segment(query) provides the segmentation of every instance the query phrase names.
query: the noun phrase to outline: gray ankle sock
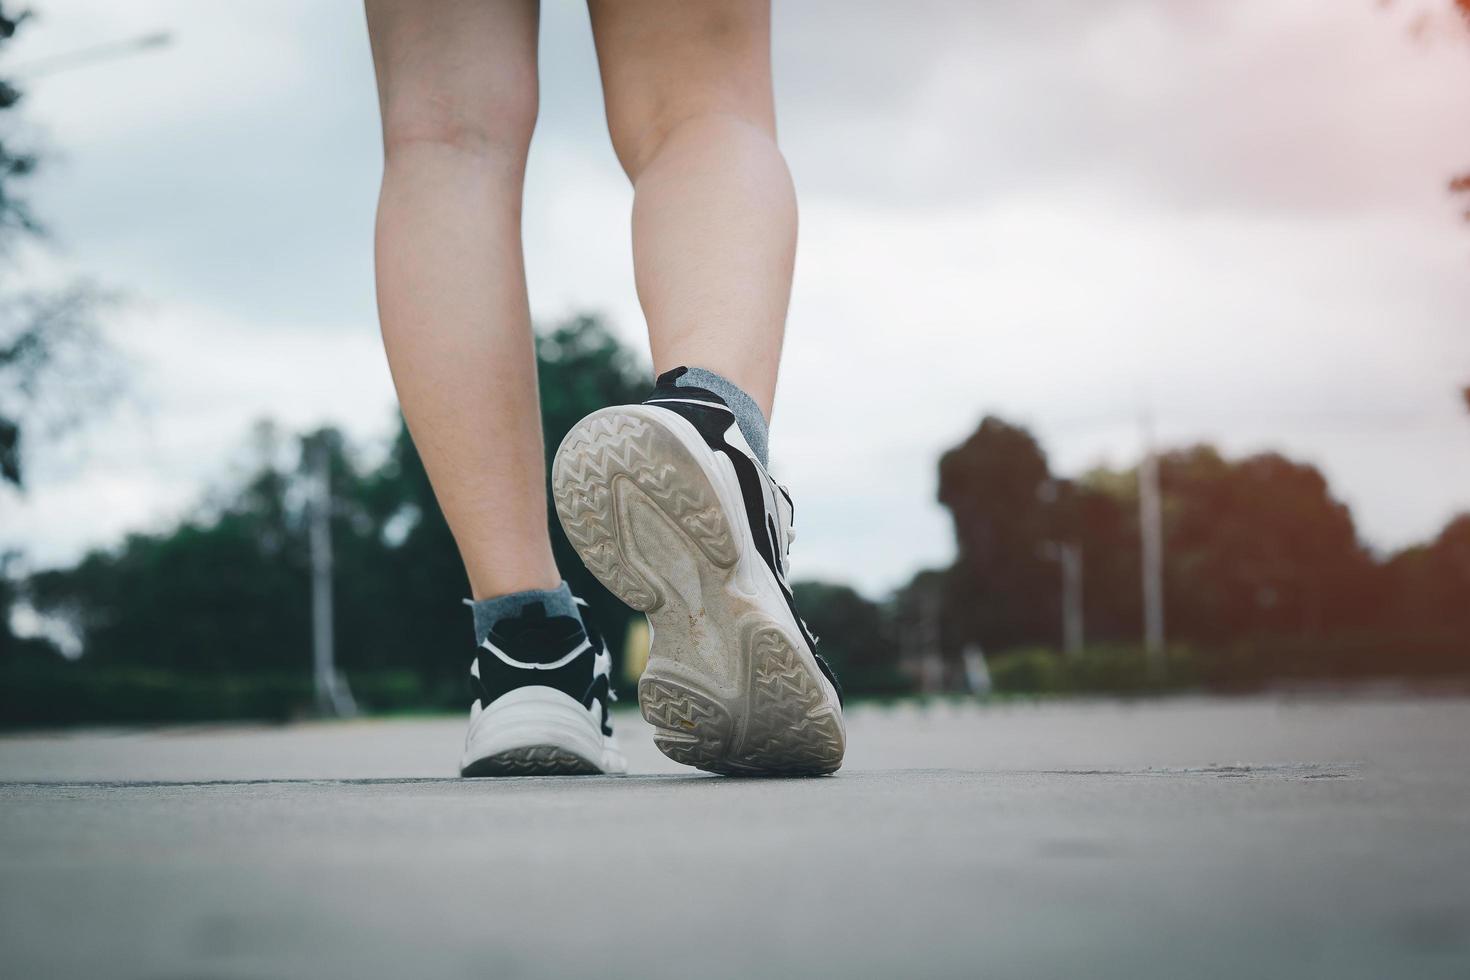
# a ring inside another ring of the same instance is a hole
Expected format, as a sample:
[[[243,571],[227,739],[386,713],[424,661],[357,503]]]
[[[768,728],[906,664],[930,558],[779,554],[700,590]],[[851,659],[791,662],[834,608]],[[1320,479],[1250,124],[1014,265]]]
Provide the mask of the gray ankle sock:
[[[568,586],[564,581],[557,588],[548,590],[528,590],[477,600],[464,600],[472,609],[476,642],[480,644],[499,621],[519,615],[532,603],[542,603],[547,617],[572,616],[580,619],[580,613]]]
[[[758,405],[746,392],[722,376],[699,367],[689,367],[685,373],[676,379],[675,384],[681,387],[696,387],[706,389],[723,399],[733,412],[741,433],[763,467],[768,466],[768,422]]]

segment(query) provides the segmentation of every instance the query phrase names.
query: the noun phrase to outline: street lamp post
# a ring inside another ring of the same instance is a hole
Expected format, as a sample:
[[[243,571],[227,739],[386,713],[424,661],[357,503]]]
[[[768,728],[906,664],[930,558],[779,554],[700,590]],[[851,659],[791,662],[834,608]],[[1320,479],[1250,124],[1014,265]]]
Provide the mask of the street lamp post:
[[[330,481],[330,460],[327,440],[319,435],[309,442],[307,449],[312,494],[309,509],[309,542],[311,575],[313,674],[317,708],[322,713],[341,717],[356,714],[356,707],[344,678],[337,671],[334,660],[333,569],[331,529],[332,499]]]
[[[1163,673],[1165,640],[1163,581],[1163,534],[1157,458],[1153,446],[1151,423],[1146,416],[1142,421],[1144,441],[1144,454],[1138,470],[1139,509],[1144,627],[1144,644],[1151,672],[1157,677]]]
[[[147,50],[165,47],[172,43],[172,35],[165,31],[159,31],[120,41],[109,42],[55,55],[16,67],[7,72],[7,76],[28,80],[138,53]]]

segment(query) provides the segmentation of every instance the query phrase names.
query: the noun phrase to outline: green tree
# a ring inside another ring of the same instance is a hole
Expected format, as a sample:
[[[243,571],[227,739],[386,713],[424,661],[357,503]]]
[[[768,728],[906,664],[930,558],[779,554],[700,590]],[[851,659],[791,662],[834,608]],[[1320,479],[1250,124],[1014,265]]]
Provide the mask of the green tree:
[[[837,673],[845,691],[850,694],[896,693],[909,685],[899,672],[898,653],[884,607],[866,599],[847,585],[808,581],[793,584],[794,597],[805,621],[818,638],[820,651]]]
[[[33,233],[40,230],[25,200],[16,190],[16,181],[26,178],[33,172],[37,161],[34,151],[17,147],[0,136],[0,251],[4,250],[16,232]],[[30,16],[29,11],[16,13],[4,3],[0,3],[0,52],[9,46],[20,27]],[[22,94],[11,80],[0,78],[0,113],[12,112],[21,100]]]
[[[221,506],[200,514],[165,534],[129,536],[118,549],[90,553],[76,567],[33,575],[28,588],[35,606],[65,619],[82,635],[87,662],[102,666],[143,666],[192,673],[293,669],[309,662],[309,612],[303,518],[292,492],[298,473],[277,467],[278,433],[264,425],[256,433],[251,477]]]
[[[80,282],[53,292],[0,292],[0,484],[22,487],[25,435],[35,430],[51,437],[79,420],[115,391],[117,380],[95,324],[95,313],[106,297],[93,286]],[[43,236],[43,229],[19,188],[35,171],[39,160],[34,149],[18,146],[0,130],[0,264],[13,264],[13,247],[20,238]],[[12,13],[0,2],[0,53],[9,45],[30,13]],[[11,119],[23,96],[12,81],[0,77],[0,121]]]
[[[95,313],[103,297],[93,286],[77,284],[52,292],[0,291],[0,488],[22,489],[26,471],[24,461],[38,435],[52,439],[93,411],[116,391],[117,375],[95,324]],[[0,267],[13,265],[13,248],[20,238],[41,236],[42,229],[20,189],[38,164],[36,151],[18,145],[0,129]],[[37,643],[22,644],[11,630],[12,609],[19,590],[11,576],[20,556],[0,541],[0,662],[21,649],[35,650]],[[28,16],[0,2],[0,52],[5,51]],[[12,119],[23,95],[10,79],[0,78],[0,124]]]
[[[240,485],[226,488],[177,528],[160,534],[130,536],[117,548],[94,552],[74,567],[35,574],[27,584],[32,603],[44,612],[66,619],[82,637],[86,661],[104,666],[143,666],[187,674],[222,676],[256,672],[306,672],[310,661],[306,446],[323,443],[330,461],[338,663],[350,673],[391,671],[416,674],[431,703],[460,706],[471,631],[461,600],[467,593],[466,577],[420,460],[401,420],[385,460],[365,468],[340,433],[329,428],[291,439],[265,423],[256,429]],[[638,399],[649,382],[635,360],[596,318],[581,317],[553,329],[538,340],[548,456],[574,422],[600,406]],[[577,592],[587,600],[619,659],[631,612],[597,585],[571,552],[552,513],[550,521],[561,567]]]
[[[389,458],[381,468],[366,477],[360,495],[371,525],[389,541],[382,577],[340,587],[364,589],[363,603],[391,615],[376,614],[371,644],[381,650],[377,660],[402,666],[419,663],[427,680],[439,689],[458,690],[464,666],[461,653],[471,637],[468,618],[459,601],[469,590],[450,531],[436,503],[429,480],[406,427],[400,424]],[[565,434],[585,415],[607,405],[641,400],[650,384],[649,373],[598,317],[582,315],[538,334],[536,342],[538,378],[547,466]],[[548,525],[557,564],[575,593],[586,600],[619,669],[629,624],[634,614],[588,573],[565,538],[551,501],[548,480],[547,491]]]
[[[620,344],[600,318],[586,315],[576,317],[537,338],[538,373],[548,475],[553,455],[568,431],[585,415],[608,405],[642,401],[652,384],[651,370],[627,348]],[[636,614],[603,587],[585,567],[566,538],[556,514],[547,483],[547,505],[554,558],[573,591],[586,601],[614,657],[614,677],[622,677],[623,652],[629,626]]]

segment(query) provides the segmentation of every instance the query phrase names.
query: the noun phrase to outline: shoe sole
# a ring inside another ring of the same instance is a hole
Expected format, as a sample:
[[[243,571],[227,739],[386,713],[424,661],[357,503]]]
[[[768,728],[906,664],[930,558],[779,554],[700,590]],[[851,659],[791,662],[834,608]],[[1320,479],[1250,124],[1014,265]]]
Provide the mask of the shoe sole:
[[[472,717],[459,772],[465,777],[623,774],[627,764],[614,739],[603,735],[598,716],[559,690],[542,686],[526,686],[509,692]]]
[[[541,745],[507,750],[472,762],[462,770],[461,776],[468,778],[515,776],[575,775],[601,775],[604,771],[592,762],[574,753],[552,745]]]
[[[569,540],[591,572],[622,601],[649,616],[652,638],[649,660],[638,687],[642,715],[655,729],[654,742],[669,759],[707,771],[733,775],[823,775],[839,769],[845,749],[845,728],[836,694],[805,645],[772,573],[754,550],[732,466],[709,450],[691,424],[674,413],[650,406],[619,406],[589,415],[565,437],[554,460],[552,479],[556,510]]]

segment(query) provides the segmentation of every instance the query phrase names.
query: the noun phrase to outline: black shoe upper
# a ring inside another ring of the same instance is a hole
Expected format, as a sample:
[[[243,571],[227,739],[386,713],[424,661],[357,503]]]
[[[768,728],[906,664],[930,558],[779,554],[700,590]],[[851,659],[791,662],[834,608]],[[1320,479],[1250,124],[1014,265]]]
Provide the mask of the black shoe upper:
[[[544,686],[559,690],[590,709],[595,700],[602,705],[602,733],[612,735],[608,706],[613,697],[610,688],[610,658],[600,635],[588,624],[585,608],[581,608],[582,618],[567,616],[548,617],[542,603],[530,603],[519,616],[498,621],[479,646],[470,672],[470,692],[483,708],[510,691],[527,686]]]
[[[789,493],[774,480],[750,451],[736,424],[734,413],[722,398],[707,389],[677,385],[677,379],[687,373],[687,367],[677,367],[657,377],[655,389],[644,402],[676,413],[691,423],[712,451],[725,454],[732,464],[740,484],[746,517],[757,552],[772,572],[789,608],[820,668],[842,700],[842,690],[834,671],[817,650],[817,640],[798,613],[787,577],[788,571],[791,513],[794,509]],[[784,518],[780,511],[780,502],[783,497],[789,511]]]

